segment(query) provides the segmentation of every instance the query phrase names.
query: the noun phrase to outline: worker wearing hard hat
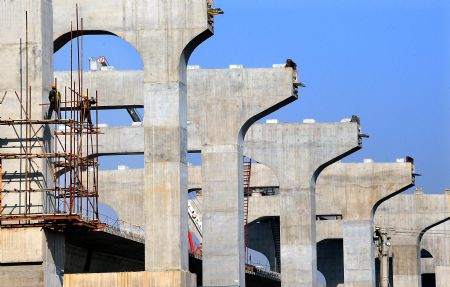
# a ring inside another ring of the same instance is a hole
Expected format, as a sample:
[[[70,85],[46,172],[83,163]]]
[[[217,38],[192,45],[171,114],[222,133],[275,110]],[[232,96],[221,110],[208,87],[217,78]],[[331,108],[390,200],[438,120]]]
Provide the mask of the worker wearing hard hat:
[[[82,97],[80,105],[81,105],[81,121],[84,122],[84,120],[87,120],[87,122],[90,128],[92,128],[93,127],[91,115],[90,111],[91,107],[91,104],[95,104],[96,102],[94,98],[89,99],[87,93],[84,93]]]
[[[52,87],[50,91],[49,92],[49,103],[50,101],[49,108],[47,114],[47,119],[51,119],[54,110],[56,113],[57,118],[59,119],[61,118],[60,109],[61,96],[59,91],[56,88],[56,84],[54,83],[52,83]]]

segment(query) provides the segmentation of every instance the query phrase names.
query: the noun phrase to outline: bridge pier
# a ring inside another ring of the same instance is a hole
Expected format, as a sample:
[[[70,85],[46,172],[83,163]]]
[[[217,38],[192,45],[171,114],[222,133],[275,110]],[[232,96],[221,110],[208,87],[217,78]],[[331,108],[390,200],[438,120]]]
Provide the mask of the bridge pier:
[[[317,183],[317,195],[316,200],[318,217],[332,214],[339,215],[343,218],[339,222],[343,232],[344,281],[347,286],[360,286],[375,287],[375,265],[373,236],[374,232],[373,215],[377,207],[383,202],[389,198],[398,194],[414,185],[414,167],[412,162],[399,162],[395,163],[336,163],[326,168],[319,177]]]
[[[316,180],[323,168],[361,148],[359,123],[355,122],[347,123],[293,124],[257,124],[250,128],[245,141],[245,154],[255,160],[271,168],[278,178],[280,189],[279,199],[281,240],[281,270],[283,287],[300,286],[316,286],[317,267],[315,215],[316,206],[315,199]]]

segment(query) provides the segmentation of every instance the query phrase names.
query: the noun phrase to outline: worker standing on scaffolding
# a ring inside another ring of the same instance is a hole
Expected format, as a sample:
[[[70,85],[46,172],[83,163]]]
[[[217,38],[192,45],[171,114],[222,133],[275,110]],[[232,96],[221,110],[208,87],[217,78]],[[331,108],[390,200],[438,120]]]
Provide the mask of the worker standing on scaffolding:
[[[91,105],[96,103],[95,99],[93,98],[89,99],[87,93],[84,93],[82,97],[82,99],[80,103],[81,107],[81,120],[83,124],[86,119],[87,121],[88,125],[91,130],[93,126],[92,121],[90,110],[91,110]]]
[[[50,103],[46,119],[51,119],[54,110],[56,113],[56,115],[59,120],[61,118],[60,111],[60,106],[61,96],[59,91],[57,91],[55,83],[52,83],[52,88],[49,92],[49,101]]]

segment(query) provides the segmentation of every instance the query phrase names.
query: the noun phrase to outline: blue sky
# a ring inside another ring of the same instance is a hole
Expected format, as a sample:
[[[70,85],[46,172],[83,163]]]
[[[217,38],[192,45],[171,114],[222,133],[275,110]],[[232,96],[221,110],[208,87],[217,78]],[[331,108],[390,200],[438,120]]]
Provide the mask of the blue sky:
[[[242,64],[246,67],[270,67],[275,63],[283,63],[287,57],[294,59],[298,63],[301,81],[308,86],[301,90],[299,100],[269,116],[284,122],[300,122],[305,118],[313,118],[319,121],[337,121],[355,114],[360,116],[364,133],[370,134],[370,138],[365,140],[363,149],[343,161],[360,161],[364,158],[371,158],[378,162],[391,162],[406,155],[416,158],[416,170],[424,176],[417,179],[417,186],[424,188],[426,192],[437,193],[450,186],[448,174],[450,167],[450,137],[448,125],[450,121],[450,2],[445,0],[409,1],[392,0],[388,1],[319,0],[313,1],[289,0],[215,0],[216,6],[225,10],[225,15],[216,16],[215,35],[198,48],[191,57],[190,64],[197,64],[204,68],[227,68],[229,64]],[[104,55],[116,69],[142,69],[142,63],[136,50],[120,39],[112,36],[89,36],[84,39],[85,68],[87,66],[87,57]],[[102,113],[102,121],[113,125],[130,124],[126,111]],[[142,166],[142,161],[137,157],[121,157],[120,162],[111,158],[101,160],[107,169],[122,163],[134,167]],[[55,70],[68,70],[68,46],[55,53]]]

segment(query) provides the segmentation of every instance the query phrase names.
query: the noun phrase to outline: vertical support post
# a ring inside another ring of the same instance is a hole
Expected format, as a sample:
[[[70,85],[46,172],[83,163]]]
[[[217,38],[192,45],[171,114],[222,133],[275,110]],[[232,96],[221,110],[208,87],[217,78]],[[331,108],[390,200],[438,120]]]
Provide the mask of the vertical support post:
[[[381,230],[381,248],[380,257],[381,255],[380,262],[380,286],[383,287],[389,287],[389,261],[390,247],[389,238],[386,231],[385,230]]]
[[[375,277],[374,254],[373,233],[372,220],[362,220],[358,221],[350,220],[344,220],[342,225],[343,231],[344,271],[344,278],[346,286],[375,287]]]
[[[2,215],[3,211],[3,207],[2,203],[3,193],[2,194],[3,188],[3,173],[2,160],[0,157],[0,216]]]

